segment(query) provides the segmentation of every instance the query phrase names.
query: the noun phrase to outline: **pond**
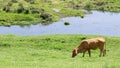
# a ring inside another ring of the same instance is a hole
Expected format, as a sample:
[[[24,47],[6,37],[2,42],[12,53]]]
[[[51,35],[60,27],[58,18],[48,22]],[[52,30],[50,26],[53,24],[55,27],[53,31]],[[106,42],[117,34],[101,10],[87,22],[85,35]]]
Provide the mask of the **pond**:
[[[0,26],[0,34],[13,34],[26,36],[27,35],[37,35],[52,34],[87,34],[98,35],[113,36],[120,36],[120,13],[116,13],[104,12],[96,11],[92,11],[92,14],[88,14],[84,16],[86,17],[82,18],[78,17],[70,17],[62,18],[60,21],[52,23],[53,24],[45,25],[40,24],[27,26],[22,27],[18,26],[4,27],[6,26]],[[66,21],[70,23],[70,25],[64,25],[64,21],[65,23]]]

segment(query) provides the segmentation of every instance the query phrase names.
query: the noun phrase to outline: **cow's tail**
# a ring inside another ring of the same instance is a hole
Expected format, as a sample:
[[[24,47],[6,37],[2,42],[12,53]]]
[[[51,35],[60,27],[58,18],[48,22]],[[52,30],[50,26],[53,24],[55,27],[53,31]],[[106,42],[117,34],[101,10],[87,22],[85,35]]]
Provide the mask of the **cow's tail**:
[[[104,48],[106,51],[106,43],[105,41]]]
[[[105,41],[104,48],[104,52],[106,56],[106,52],[110,50],[106,49],[106,47],[107,43]]]

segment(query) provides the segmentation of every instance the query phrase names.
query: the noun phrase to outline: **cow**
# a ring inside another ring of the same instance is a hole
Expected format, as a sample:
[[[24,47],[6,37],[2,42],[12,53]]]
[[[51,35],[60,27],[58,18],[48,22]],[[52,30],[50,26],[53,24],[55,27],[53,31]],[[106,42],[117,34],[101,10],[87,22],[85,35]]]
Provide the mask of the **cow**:
[[[83,56],[81,57],[84,57],[86,51],[88,51],[89,57],[91,57],[91,53],[90,50],[96,50],[98,47],[100,49],[100,53],[99,57],[104,56],[105,56],[106,52],[105,45],[106,42],[104,38],[99,37],[97,38],[87,39],[83,40],[79,46],[73,50],[72,55],[72,57],[74,57],[79,53],[83,53]]]

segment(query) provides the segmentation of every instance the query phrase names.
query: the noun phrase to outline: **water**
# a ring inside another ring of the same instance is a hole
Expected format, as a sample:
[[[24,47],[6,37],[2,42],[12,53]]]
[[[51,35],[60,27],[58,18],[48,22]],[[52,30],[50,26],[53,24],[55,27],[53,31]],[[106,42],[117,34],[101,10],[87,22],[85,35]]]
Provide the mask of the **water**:
[[[53,24],[45,25],[40,24],[36,25],[31,25],[28,27],[29,26],[22,27],[18,26],[14,26],[8,27],[0,26],[0,34],[9,34],[24,35],[22,36],[29,35],[37,35],[52,34],[91,34],[98,35],[113,36],[120,36],[120,13],[114,13],[106,12],[92,11],[92,14],[87,14],[83,19],[79,17],[70,17],[62,18],[60,21],[52,23]],[[68,26],[64,25],[65,20],[66,21],[70,22],[70,25],[66,25]]]

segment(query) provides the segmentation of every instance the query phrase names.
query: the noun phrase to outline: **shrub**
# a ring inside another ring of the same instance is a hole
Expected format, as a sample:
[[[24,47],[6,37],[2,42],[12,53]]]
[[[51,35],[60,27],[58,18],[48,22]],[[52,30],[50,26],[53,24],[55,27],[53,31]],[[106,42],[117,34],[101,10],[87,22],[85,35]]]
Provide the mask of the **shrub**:
[[[90,9],[92,6],[90,2],[89,2],[85,5],[85,9],[90,10]]]
[[[11,2],[16,3],[17,3],[17,0],[11,0]]]
[[[31,4],[34,4],[35,2],[35,0],[24,0],[27,2]]]
[[[3,11],[8,12],[10,12],[10,7],[9,6],[5,6],[3,9]]]
[[[103,0],[104,1],[96,1],[96,5],[99,6],[101,6],[107,4],[107,2]]]
[[[24,10],[24,8],[22,3],[19,3],[19,6],[17,10],[17,13],[22,13]]]
[[[52,21],[52,15],[47,13],[44,13],[40,15],[40,19],[41,18],[44,20],[48,21]]]
[[[40,8],[32,7],[30,7],[30,10],[32,14],[40,14],[44,13],[44,9]]]
[[[10,9],[13,3],[12,2],[8,2],[8,4],[7,5],[3,7],[3,11],[10,12],[11,9]]]
[[[24,12],[24,14],[29,14],[31,12],[27,9],[25,9]]]
[[[10,47],[11,46],[10,43],[6,42],[2,43],[4,42],[1,42],[0,47]]]
[[[64,21],[64,25],[70,25],[70,23],[66,21],[65,23]]]

